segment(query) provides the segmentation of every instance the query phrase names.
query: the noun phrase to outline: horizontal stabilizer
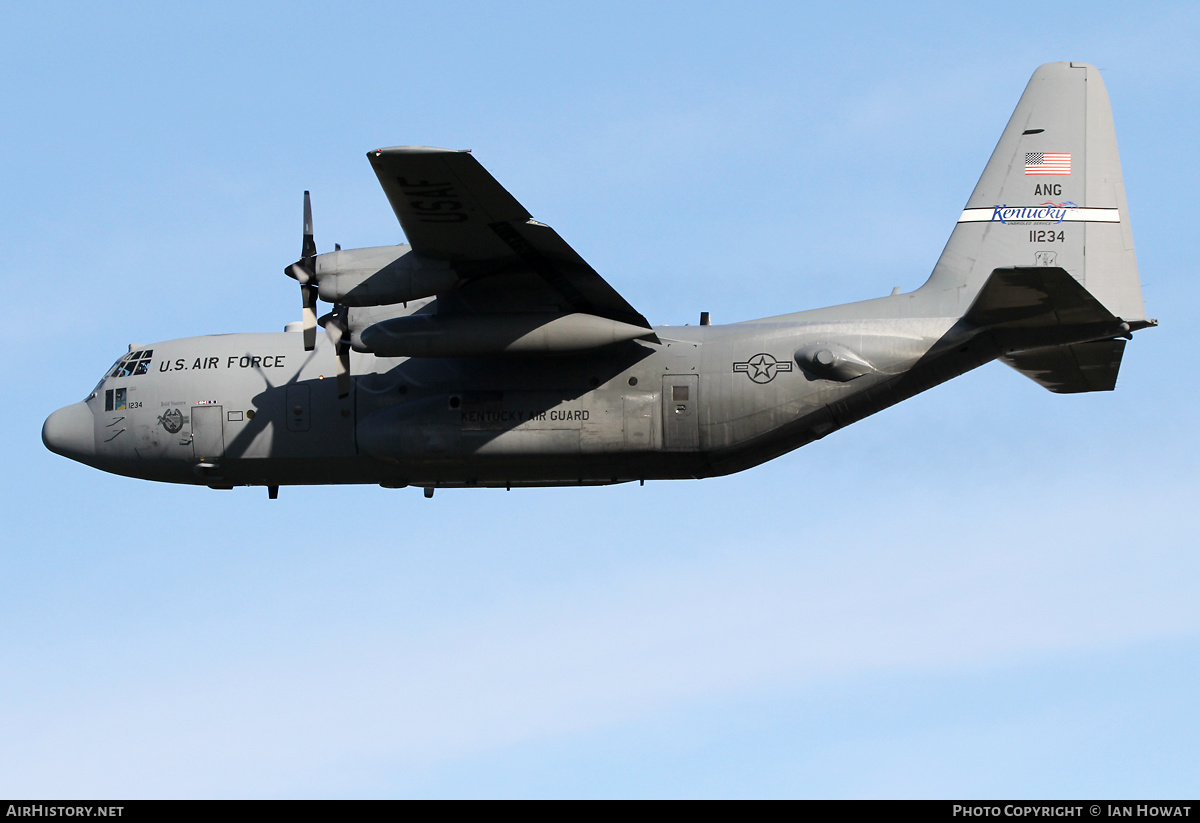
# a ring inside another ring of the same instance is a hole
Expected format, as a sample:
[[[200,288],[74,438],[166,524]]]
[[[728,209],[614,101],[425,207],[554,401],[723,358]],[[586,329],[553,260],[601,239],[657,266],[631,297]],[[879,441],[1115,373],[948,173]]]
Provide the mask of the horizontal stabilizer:
[[[1110,391],[1114,389],[1126,341],[1121,338],[1016,352],[999,358],[1005,363],[1054,393],[1075,393],[1097,391]]]
[[[1112,314],[1062,267],[1014,267],[994,269],[963,319],[979,327],[1010,327],[1080,326],[1098,324],[1111,324],[1114,329],[1110,334],[1118,333],[1121,321]]]

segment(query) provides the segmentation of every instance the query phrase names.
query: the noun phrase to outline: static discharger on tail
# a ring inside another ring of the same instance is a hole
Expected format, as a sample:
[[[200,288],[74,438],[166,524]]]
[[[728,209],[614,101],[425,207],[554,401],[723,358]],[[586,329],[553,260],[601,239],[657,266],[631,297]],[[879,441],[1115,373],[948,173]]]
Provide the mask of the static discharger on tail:
[[[1057,393],[1113,390],[1126,341],[1156,322],[1145,317],[1109,101],[1098,70],[1086,64],[1054,63],[1035,72],[926,284],[910,293],[728,325],[653,327],[548,226],[537,221],[466,152],[423,147],[382,148],[367,155],[408,241],[400,245],[317,253],[307,191],[301,257],[285,271],[300,284],[302,319],[281,333],[210,336],[131,346],[84,401],[53,412],[42,429],[47,448],[80,462],[129,477],[220,487],[267,485],[271,498],[285,484],[372,483],[390,487],[501,487],[597,484],[723,475],[765,462],[996,358]],[[334,306],[318,320],[318,299]]]

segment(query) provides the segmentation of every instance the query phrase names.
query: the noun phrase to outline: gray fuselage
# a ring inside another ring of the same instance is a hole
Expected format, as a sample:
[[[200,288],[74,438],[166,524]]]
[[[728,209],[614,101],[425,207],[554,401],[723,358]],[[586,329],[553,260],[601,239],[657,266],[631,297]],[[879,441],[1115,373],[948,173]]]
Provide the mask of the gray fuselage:
[[[333,349],[322,334],[314,351],[305,352],[298,333],[219,335],[175,340],[142,347],[139,362],[112,370],[85,402],[88,414],[70,406],[46,424],[51,448],[107,471],[148,479],[213,486],[366,483],[435,487],[592,484],[651,479],[694,478],[731,473],[771,459],[996,356],[990,345],[959,346],[976,335],[950,317],[905,317],[925,301],[911,301],[912,294],[724,326],[657,327],[658,343],[632,341],[573,356],[388,359],[354,353],[350,394],[338,397]],[[850,372],[829,365],[831,352],[853,360]],[[90,420],[95,446],[83,432],[54,435],[58,430],[87,428]]]

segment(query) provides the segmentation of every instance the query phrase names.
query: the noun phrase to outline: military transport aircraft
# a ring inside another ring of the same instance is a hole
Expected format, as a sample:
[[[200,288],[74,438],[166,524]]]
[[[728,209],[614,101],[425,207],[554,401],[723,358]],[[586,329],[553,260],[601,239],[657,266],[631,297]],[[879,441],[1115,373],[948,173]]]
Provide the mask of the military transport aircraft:
[[[262,484],[273,499],[284,484],[373,483],[389,487],[505,487],[597,484],[721,475],[753,467],[997,358],[1056,393],[1113,390],[1126,340],[1155,323],[1144,312],[1109,100],[1098,71],[1088,64],[1044,64],[1032,77],[927,282],[914,291],[828,308],[727,325],[653,327],[547,225],[536,221],[469,153],[425,147],[384,148],[367,154],[409,244],[316,254],[307,192],[302,257],[285,271],[300,284],[303,318],[279,333],[217,335],[130,346],[85,400],[52,413],[42,429],[50,450],[100,469],[133,477],[222,488]],[[334,305],[318,322],[317,298]]]

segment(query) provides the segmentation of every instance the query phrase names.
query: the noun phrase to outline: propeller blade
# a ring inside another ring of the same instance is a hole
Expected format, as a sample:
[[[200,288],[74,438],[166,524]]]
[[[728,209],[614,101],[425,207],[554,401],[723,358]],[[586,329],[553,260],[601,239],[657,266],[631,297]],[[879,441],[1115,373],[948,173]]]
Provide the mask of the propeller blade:
[[[339,398],[345,398],[350,392],[350,350],[349,346],[343,345],[339,345],[337,349],[337,380],[338,394]]]
[[[314,237],[310,193],[306,189],[303,200],[303,234],[301,259],[285,268],[285,274],[299,282],[301,289],[303,346],[305,351],[315,350],[317,319],[316,308],[318,296],[318,290],[315,280],[315,267],[316,247]]]
[[[350,355],[348,317],[348,308],[344,306],[338,306],[334,311],[322,318],[321,322],[330,340],[334,347],[337,360],[336,374],[339,397],[344,397],[348,395],[350,390]]]
[[[310,194],[307,190],[304,193],[304,223],[303,230],[304,234],[303,239],[301,257],[301,261],[308,262],[315,258],[316,254],[316,248],[313,230],[313,224]],[[309,270],[312,271],[313,267],[309,265]]]
[[[302,300],[302,319],[303,343],[305,351],[311,351],[315,349],[316,338],[317,316],[316,311],[317,287],[303,282],[301,286]]]

